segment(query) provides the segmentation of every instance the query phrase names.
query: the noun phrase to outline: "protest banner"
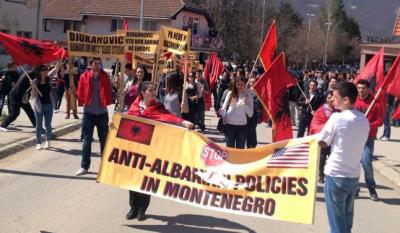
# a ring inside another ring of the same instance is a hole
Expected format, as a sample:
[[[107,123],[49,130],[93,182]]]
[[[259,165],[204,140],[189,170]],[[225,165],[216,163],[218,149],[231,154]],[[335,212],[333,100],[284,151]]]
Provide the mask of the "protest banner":
[[[114,115],[102,157],[101,167],[97,178],[98,182],[111,185],[125,189],[132,190],[207,209],[277,220],[313,224],[316,193],[316,182],[319,148],[315,137],[298,138],[266,145],[252,149],[242,150],[220,146],[214,143],[199,133],[180,127],[143,118],[115,113]]]
[[[125,53],[125,46],[124,35],[97,35],[87,34],[79,32],[73,31],[67,31],[68,47],[68,51],[70,56],[76,56],[99,57],[107,57],[124,59]]]
[[[126,31],[122,30],[118,30],[117,33],[119,35],[125,35],[125,50],[126,52],[130,52],[134,54],[142,53],[145,54],[156,54],[157,52],[157,48],[159,41],[159,32],[145,31],[134,31],[130,30]]]
[[[190,32],[174,28],[163,26],[161,26],[160,33],[160,41],[159,46],[160,50],[165,50],[171,52],[175,54],[183,55],[187,49],[188,43],[190,40]]]

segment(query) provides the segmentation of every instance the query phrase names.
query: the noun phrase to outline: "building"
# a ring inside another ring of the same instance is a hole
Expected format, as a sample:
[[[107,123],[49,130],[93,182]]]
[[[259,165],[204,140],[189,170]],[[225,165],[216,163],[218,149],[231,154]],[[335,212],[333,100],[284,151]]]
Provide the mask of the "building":
[[[383,47],[384,47],[384,61],[385,73],[389,70],[391,65],[394,61],[397,56],[400,52],[400,43],[363,43],[361,44],[360,45],[360,68],[363,68],[368,61]]]
[[[0,31],[24,37],[31,38],[40,38],[41,24],[41,15],[43,4],[43,0],[0,0]],[[10,59],[0,42],[0,68],[3,68],[5,63]]]
[[[73,30],[91,34],[115,34],[118,29],[122,29],[123,19],[128,20],[128,30],[139,30],[140,14],[140,0],[121,0],[117,1],[109,0],[46,0],[44,6],[42,39],[56,41],[60,44],[65,45],[67,30]],[[216,37],[211,36],[215,35],[214,28],[214,23],[208,12],[203,9],[183,3],[181,0],[146,0],[144,4],[144,26],[143,30],[154,31],[158,31],[162,25],[169,26],[186,30],[191,28],[192,36],[192,42],[191,49],[201,52],[205,52],[218,50],[224,47],[222,41]]]

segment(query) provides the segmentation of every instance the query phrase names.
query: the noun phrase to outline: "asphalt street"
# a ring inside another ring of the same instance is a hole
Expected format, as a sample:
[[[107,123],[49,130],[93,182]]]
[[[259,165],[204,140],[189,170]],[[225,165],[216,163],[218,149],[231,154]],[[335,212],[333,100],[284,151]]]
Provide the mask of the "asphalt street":
[[[19,152],[0,161],[0,233],[21,232],[68,232],[169,232],[200,233],[209,232],[213,233],[244,232],[295,232],[299,233],[312,232],[328,232],[328,226],[322,186],[318,185],[314,225],[307,225],[275,221],[211,211],[186,205],[163,199],[153,197],[147,213],[149,218],[143,222],[125,220],[125,214],[129,211],[128,196],[128,191],[96,183],[96,176],[100,164],[99,145],[96,141],[93,145],[92,165],[89,174],[82,177],[75,177],[74,173],[80,168],[81,142],[78,141],[80,130],[78,130],[52,141],[52,149],[38,151],[33,147]],[[362,182],[362,191],[355,204],[355,214],[353,232],[358,233],[390,233],[397,232],[400,228],[400,188],[378,173],[374,173],[378,185],[377,190],[381,199],[378,203],[370,200],[368,192]],[[218,141],[222,138],[212,131],[208,136]],[[266,130],[260,130],[261,133],[271,133]],[[302,211],[291,209],[290,211]],[[261,140],[260,144],[266,143]]]

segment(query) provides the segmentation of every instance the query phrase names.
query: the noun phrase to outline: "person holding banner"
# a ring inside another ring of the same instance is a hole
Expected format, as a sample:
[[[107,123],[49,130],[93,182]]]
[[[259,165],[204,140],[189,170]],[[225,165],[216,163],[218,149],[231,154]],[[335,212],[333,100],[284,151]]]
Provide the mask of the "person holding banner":
[[[94,128],[96,126],[100,144],[100,150],[102,155],[108,132],[108,113],[107,106],[112,103],[112,89],[110,80],[106,72],[101,69],[101,58],[93,58],[90,62],[91,70],[87,71],[81,75],[78,86],[77,92],[78,102],[80,106],[84,106],[84,111],[82,123],[83,144],[82,149],[81,169],[75,173],[76,176],[80,176],[88,173],[91,161],[90,159],[91,155],[91,146]]]
[[[334,107],[333,91],[332,90],[327,92],[326,101],[326,103],[321,106],[315,113],[311,121],[309,135],[311,135],[319,133],[328,120],[335,110]],[[326,162],[326,160],[330,153],[331,149],[330,147],[326,147],[326,148],[321,149],[320,155],[319,170],[319,181],[320,183],[324,183],[325,176],[324,173],[324,169]]]
[[[193,123],[186,121],[181,118],[175,116],[166,110],[163,104],[159,103],[156,99],[157,93],[157,84],[147,81],[145,81],[140,83],[138,90],[139,90],[139,95],[129,109],[128,114],[140,117],[147,118],[158,121],[179,125],[188,128],[192,128],[194,127]],[[126,217],[127,220],[131,220],[136,218],[140,221],[145,220],[145,213],[150,203],[150,195],[145,194],[134,191],[129,191],[129,203],[131,208]]]
[[[78,115],[77,114],[77,110],[76,97],[72,100],[71,95],[72,94],[76,95],[75,94],[71,89],[70,81],[69,76],[72,73],[73,78],[72,78],[75,89],[78,85],[78,78],[79,80],[77,63],[74,63],[72,69],[74,69],[70,72],[71,67],[67,65],[67,69],[66,72],[63,76],[65,93],[66,105],[66,114],[65,119],[70,119],[71,109],[74,119],[79,119]],[[76,102],[75,103],[71,103],[71,101],[72,101]]]
[[[247,124],[247,117],[252,117],[254,113],[254,107],[253,98],[250,93],[246,88],[247,79],[243,76],[238,76],[234,81],[232,90],[227,93],[224,103],[220,110],[221,116],[225,125],[224,128],[224,132],[226,140],[226,146],[228,147],[244,149],[248,131]]]
[[[326,207],[330,228],[330,232],[341,233],[350,233],[353,224],[354,208],[354,201],[357,190],[359,186],[358,182],[361,168],[360,165],[361,155],[368,135],[369,127],[368,121],[364,114],[353,108],[357,97],[357,89],[353,83],[345,81],[336,84],[333,91],[334,103],[334,107],[342,112],[333,113],[317,137],[320,147],[325,148],[331,145],[331,152],[324,169],[325,177],[325,185],[324,190]]]

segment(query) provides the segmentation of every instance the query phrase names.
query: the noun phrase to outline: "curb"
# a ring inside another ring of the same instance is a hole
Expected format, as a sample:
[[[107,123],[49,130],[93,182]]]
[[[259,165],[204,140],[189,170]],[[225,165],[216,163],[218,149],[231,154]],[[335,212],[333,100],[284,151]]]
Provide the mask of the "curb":
[[[396,185],[400,187],[400,175],[398,171],[397,171],[393,168],[385,163],[386,162],[381,161],[377,160],[379,161],[374,161],[374,170],[376,170],[392,182]]]
[[[0,149],[0,159],[2,159],[22,150],[23,150],[36,144],[36,138],[37,137],[33,136],[32,137],[4,146]],[[82,124],[81,120],[80,122],[76,122],[66,125],[64,125],[60,127],[53,130],[53,136],[56,138],[64,135],[74,131],[80,128]]]

